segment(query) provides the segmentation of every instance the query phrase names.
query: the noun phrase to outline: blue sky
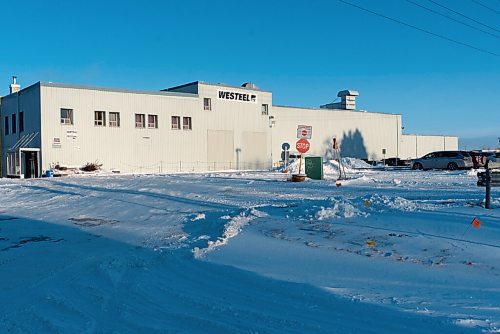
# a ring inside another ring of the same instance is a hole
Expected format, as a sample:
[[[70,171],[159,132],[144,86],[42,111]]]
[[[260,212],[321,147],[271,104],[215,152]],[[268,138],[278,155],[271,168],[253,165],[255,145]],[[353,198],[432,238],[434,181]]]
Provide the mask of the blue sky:
[[[403,114],[404,133],[460,135],[462,147],[475,148],[499,146],[500,124],[500,0],[410,0],[345,0],[351,3],[445,37],[497,54],[493,55],[438,38],[350,6],[338,0],[322,1],[182,1],[46,1],[12,1],[3,5],[0,26],[3,36],[0,57],[0,77],[5,82],[0,87],[0,95],[7,94],[11,75],[17,75],[19,83],[24,87],[38,81],[48,81],[136,89],[156,90],[196,80],[237,85],[249,81],[255,82],[260,88],[273,91],[274,104],[313,107],[333,101],[339,89],[359,90],[358,109]],[[412,1],[488,32],[484,33],[454,22],[418,7]],[[468,20],[435,4],[446,6],[483,24]]]

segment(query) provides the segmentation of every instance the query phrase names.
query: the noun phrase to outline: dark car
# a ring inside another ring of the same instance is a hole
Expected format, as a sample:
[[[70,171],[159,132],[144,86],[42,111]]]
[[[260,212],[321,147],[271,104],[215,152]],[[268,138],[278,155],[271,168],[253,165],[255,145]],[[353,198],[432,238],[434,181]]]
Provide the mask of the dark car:
[[[411,164],[411,160],[407,160],[398,158],[388,158],[384,160],[385,164],[389,166],[410,166]]]
[[[416,170],[435,169],[444,169],[453,170],[469,168],[473,168],[473,163],[472,158],[469,152],[463,151],[438,151],[427,154],[421,158],[413,160],[412,165],[412,169]]]

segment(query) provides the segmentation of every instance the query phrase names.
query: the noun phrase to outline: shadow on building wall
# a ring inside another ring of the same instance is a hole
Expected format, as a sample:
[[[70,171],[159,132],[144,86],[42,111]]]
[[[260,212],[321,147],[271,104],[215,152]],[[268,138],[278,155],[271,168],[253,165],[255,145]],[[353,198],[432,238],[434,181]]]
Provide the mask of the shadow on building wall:
[[[350,131],[344,134],[342,138],[337,138],[342,157],[350,157],[362,159],[368,159],[368,153],[364,144],[364,140],[362,134],[357,128],[354,132]],[[335,159],[333,149],[333,137],[325,140],[322,145],[323,158],[327,160]]]
[[[363,159],[368,159],[368,153],[365,146],[363,137],[360,131],[357,128],[354,132],[350,131],[344,134],[340,141],[340,148],[342,156]]]

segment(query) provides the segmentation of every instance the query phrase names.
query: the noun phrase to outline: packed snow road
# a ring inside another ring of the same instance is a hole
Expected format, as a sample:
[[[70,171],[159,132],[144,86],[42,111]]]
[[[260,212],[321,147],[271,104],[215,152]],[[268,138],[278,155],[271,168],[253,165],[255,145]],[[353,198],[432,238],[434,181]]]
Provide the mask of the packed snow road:
[[[0,331],[14,333],[39,332],[278,333],[462,333],[500,332],[500,203],[497,188],[493,192],[493,210],[481,207],[485,189],[475,187],[476,177],[472,172],[442,172],[350,170],[350,179],[337,186],[327,168],[327,180],[298,183],[286,182],[286,174],[268,172],[113,176],[105,175],[27,180],[0,180],[1,209],[0,214]],[[475,216],[483,223],[479,228],[473,228],[470,223]]]

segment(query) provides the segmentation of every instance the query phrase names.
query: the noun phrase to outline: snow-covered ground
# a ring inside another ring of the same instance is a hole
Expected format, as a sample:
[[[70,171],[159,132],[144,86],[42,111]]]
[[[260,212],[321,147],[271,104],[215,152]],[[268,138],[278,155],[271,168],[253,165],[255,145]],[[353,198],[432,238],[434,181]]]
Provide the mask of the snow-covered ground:
[[[0,179],[0,333],[388,333],[500,333],[500,213],[499,188],[493,188],[493,210],[483,209],[484,189],[477,187],[475,172],[425,171],[369,169],[362,162],[351,160],[345,163],[350,180],[335,182],[338,165],[331,161],[325,164],[326,180],[300,183],[287,182],[288,174],[276,172],[246,172],[164,175],[91,175],[25,180]],[[479,229],[471,228],[474,216],[484,223]]]

